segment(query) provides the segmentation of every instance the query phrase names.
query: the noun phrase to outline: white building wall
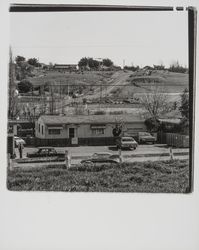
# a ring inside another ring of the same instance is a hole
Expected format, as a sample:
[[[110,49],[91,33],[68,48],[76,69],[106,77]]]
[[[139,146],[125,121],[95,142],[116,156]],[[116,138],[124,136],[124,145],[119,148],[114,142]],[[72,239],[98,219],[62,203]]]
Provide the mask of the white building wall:
[[[107,124],[105,125],[104,134],[98,134],[100,135],[94,134],[92,133],[91,124],[81,124],[77,125],[73,124],[69,125],[61,124],[56,126],[63,126],[63,129],[60,130],[60,134],[49,134],[48,126],[43,123],[42,119],[39,119],[37,123],[36,121],[35,133],[37,138],[46,139],[60,139],[69,138],[69,128],[76,128],[75,137],[82,138],[100,137],[98,138],[107,137],[111,137],[113,136],[112,131],[115,126],[115,124]],[[123,126],[123,132],[135,134],[142,131],[146,131],[146,128],[144,122],[131,122],[133,123],[128,123]],[[40,133],[38,128],[40,123]],[[43,135],[42,132],[42,125],[43,127]]]

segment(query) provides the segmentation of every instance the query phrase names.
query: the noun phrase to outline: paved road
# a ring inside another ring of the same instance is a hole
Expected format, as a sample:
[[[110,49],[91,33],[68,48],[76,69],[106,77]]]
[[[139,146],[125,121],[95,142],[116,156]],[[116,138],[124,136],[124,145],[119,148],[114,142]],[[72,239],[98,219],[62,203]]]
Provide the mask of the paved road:
[[[137,149],[133,151],[129,150],[122,151],[123,162],[133,162],[137,161],[141,162],[149,160],[152,161],[165,160],[169,160],[170,158],[169,153],[169,149],[166,145],[160,144],[156,144],[154,145],[139,145]],[[112,146],[108,147],[109,146],[95,146],[97,147],[89,146],[82,146],[78,147],[56,147],[57,152],[62,152],[69,151],[70,154],[72,159],[71,162],[72,165],[80,163],[81,160],[86,158],[92,155],[93,153],[98,152],[109,152],[115,154],[119,153],[118,152],[116,148],[117,147]],[[190,158],[188,154],[189,150],[188,148],[174,148],[173,151],[174,155],[174,159],[186,159]],[[60,163],[56,163],[52,162],[54,163],[30,163],[14,164],[15,167],[36,167],[40,166],[41,167],[50,164],[56,165],[56,164],[60,165]],[[23,158],[27,158],[26,157],[27,152],[32,152],[36,150],[36,148],[25,148],[23,152]],[[17,149],[16,148],[16,153],[18,159],[19,157],[19,153]]]
[[[64,152],[67,150],[73,156],[90,156],[94,153],[99,152],[107,152],[115,154],[119,153],[118,152],[117,148],[114,146],[80,146],[76,147],[55,147],[55,149],[59,152]],[[169,148],[164,144],[153,144],[155,145],[147,144],[142,144],[144,145],[139,145],[136,150],[133,151],[129,150],[122,150],[122,155],[127,156],[127,155],[148,154],[160,154],[169,153]],[[25,147],[23,151],[23,158],[27,156],[25,155],[28,153],[34,152],[37,148]],[[186,153],[189,152],[189,148],[173,148],[173,152],[176,153],[182,152]],[[19,153],[17,147],[15,150],[17,157],[18,159],[19,157]]]

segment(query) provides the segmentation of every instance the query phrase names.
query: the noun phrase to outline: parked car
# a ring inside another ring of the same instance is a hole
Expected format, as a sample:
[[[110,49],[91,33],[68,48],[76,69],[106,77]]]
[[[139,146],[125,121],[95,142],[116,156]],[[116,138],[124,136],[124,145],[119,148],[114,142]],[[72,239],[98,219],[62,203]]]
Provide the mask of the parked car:
[[[119,155],[115,154],[115,155],[108,152],[98,152],[100,153],[95,153],[90,157],[88,157],[88,158],[81,161],[81,164],[88,164],[103,163],[103,164],[106,163],[114,163],[118,164],[120,162]]]
[[[138,139],[139,143],[153,143],[153,145],[156,141],[156,138],[149,133],[147,132],[139,132],[138,135]]]
[[[24,144],[22,145],[26,144],[25,140],[22,139],[22,138],[15,136],[14,135],[14,139],[15,147],[18,147],[19,144]]]
[[[117,138],[116,145],[118,149],[120,148],[121,149],[136,149],[138,145],[138,144],[134,139],[133,137],[129,137],[125,136],[127,137],[122,137],[118,139]]]
[[[52,147],[39,147],[36,152],[31,153],[27,153],[27,157],[30,158],[45,157],[57,157],[59,159],[65,160],[65,153],[59,153]]]

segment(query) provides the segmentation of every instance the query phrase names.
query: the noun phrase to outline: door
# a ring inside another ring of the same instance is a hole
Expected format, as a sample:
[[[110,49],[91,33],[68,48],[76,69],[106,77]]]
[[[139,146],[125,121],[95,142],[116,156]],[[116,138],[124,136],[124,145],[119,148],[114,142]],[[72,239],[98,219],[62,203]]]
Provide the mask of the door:
[[[71,145],[77,145],[78,143],[78,139],[76,133],[76,128],[69,128],[69,136]]]
[[[75,128],[69,128],[69,138],[74,138],[75,136]]]

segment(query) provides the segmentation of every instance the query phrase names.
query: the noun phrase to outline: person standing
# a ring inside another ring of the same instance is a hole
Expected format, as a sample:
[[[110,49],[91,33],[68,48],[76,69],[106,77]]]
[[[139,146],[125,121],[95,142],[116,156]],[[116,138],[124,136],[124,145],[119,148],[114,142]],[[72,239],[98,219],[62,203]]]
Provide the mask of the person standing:
[[[20,143],[19,142],[18,147],[20,158],[23,158],[23,145],[24,144]]]

